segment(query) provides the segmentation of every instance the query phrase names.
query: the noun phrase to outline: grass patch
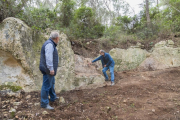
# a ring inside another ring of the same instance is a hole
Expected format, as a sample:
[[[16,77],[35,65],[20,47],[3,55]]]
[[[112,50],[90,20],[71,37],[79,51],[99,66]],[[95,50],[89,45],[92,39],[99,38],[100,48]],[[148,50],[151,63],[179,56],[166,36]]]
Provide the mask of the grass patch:
[[[0,88],[0,90],[3,90],[10,89],[14,92],[16,92],[22,89],[22,87],[21,86],[7,85],[1,85]]]

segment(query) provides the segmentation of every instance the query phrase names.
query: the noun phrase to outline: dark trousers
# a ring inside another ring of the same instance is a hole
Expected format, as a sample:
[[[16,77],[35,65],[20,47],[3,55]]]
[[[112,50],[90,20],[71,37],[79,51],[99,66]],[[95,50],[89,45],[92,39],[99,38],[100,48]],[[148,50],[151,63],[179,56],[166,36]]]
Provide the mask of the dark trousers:
[[[54,76],[49,75],[45,74],[44,76],[43,74],[43,82],[41,90],[41,107],[46,107],[49,103],[48,95],[49,96],[50,94],[50,99],[51,101],[55,101],[56,97],[56,94],[54,88],[55,80]]]

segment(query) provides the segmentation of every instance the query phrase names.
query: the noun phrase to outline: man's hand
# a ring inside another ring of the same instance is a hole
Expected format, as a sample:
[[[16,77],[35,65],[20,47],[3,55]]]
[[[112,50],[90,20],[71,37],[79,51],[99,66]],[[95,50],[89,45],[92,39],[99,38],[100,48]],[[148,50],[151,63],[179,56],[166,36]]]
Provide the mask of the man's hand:
[[[88,64],[88,65],[92,65],[92,62],[91,62],[89,63]]]
[[[103,66],[106,67],[106,65]]]
[[[50,75],[54,75],[54,70],[52,70],[51,72],[50,70]]]

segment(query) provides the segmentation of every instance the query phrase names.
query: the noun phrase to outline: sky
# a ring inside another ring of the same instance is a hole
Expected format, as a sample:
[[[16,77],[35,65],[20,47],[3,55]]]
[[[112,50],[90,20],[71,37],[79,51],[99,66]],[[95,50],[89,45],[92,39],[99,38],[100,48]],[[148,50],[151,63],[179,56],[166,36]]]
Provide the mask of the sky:
[[[140,12],[141,8],[140,9],[139,4],[143,3],[143,0],[124,0],[129,3],[129,4],[134,10],[136,15],[137,14]]]

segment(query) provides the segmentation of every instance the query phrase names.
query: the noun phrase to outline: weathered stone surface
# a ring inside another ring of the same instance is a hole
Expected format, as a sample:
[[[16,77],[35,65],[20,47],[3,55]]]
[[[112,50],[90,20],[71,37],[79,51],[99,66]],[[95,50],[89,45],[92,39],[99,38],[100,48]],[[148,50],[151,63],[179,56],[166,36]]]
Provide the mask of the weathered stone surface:
[[[89,66],[88,63],[89,63],[93,60],[89,58],[85,58],[81,56],[77,55],[75,55],[75,72],[76,76],[75,74],[74,86],[79,87],[85,86],[93,84],[99,85],[103,83],[104,81],[104,77],[100,74],[102,67],[101,63],[99,62],[97,62]]]
[[[64,98],[62,97],[60,97],[59,102],[60,103],[66,103]]]
[[[51,30],[49,29],[46,30],[47,33],[41,33],[32,31],[27,25],[20,20],[15,18],[10,17],[4,20],[0,25],[0,67],[0,85],[6,83],[4,82],[12,83],[23,88],[23,90],[28,91],[40,90],[42,85],[42,75],[39,69],[40,54],[41,48],[43,44],[48,38]],[[55,86],[56,92],[63,90],[71,90],[83,85],[93,84],[100,83],[103,77],[99,74],[92,74],[88,72],[90,68],[83,69],[89,74],[83,75],[79,74],[75,76],[75,71],[79,68],[75,64],[78,60],[77,58],[75,61],[74,53],[68,40],[66,35],[60,32],[60,41],[57,47],[59,55],[59,62],[58,69],[56,77]],[[82,64],[77,64],[80,65]]]
[[[0,42],[0,63],[2,67],[0,69],[0,79],[2,83],[6,81],[9,82],[13,82],[17,84],[22,86],[25,89],[31,89],[31,88],[35,89],[33,78],[30,73],[31,73],[34,66],[32,63],[34,61],[31,61],[32,55],[32,46],[33,42],[32,37],[32,30],[25,24],[21,21],[17,19],[13,18],[6,18],[0,25],[0,37],[1,35]]]
[[[139,48],[130,48],[126,50],[124,49],[114,48],[116,49],[112,49],[110,52],[110,56],[111,55],[115,62],[115,71],[121,71],[134,69],[138,67],[146,58],[147,54],[148,55],[147,51],[143,50]]]
[[[144,61],[142,63],[139,67],[139,69],[144,70],[150,70],[163,69],[172,67],[176,67],[180,66],[180,48],[173,48],[174,42],[169,40],[167,41],[161,41],[161,42],[156,44],[153,50],[153,51],[149,57]]]

